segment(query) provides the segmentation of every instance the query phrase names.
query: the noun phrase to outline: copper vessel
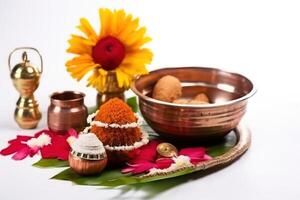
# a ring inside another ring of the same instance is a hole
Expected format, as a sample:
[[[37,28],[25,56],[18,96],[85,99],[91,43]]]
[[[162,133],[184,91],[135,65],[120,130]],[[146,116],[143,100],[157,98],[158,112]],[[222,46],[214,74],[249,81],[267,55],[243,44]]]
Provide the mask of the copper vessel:
[[[14,85],[17,90],[20,94],[20,97],[17,102],[15,111],[14,116],[15,119],[20,128],[27,129],[31,129],[36,127],[41,118],[41,114],[38,107],[38,104],[34,97],[34,91],[38,88],[40,79],[43,69],[43,63],[42,58],[38,50],[34,48],[30,47],[21,47],[16,49],[10,53],[8,63],[9,61],[9,66],[11,74],[10,75]],[[28,49],[30,51],[35,51],[39,57],[40,61],[40,67],[35,66],[29,61],[27,53]],[[19,63],[12,68],[11,65],[11,60],[12,56],[15,52],[21,50],[23,51],[22,56],[22,62]]]
[[[51,95],[50,98],[51,103],[48,109],[48,128],[53,131],[60,133],[64,133],[71,128],[73,128],[78,131],[82,131],[85,127],[88,113],[87,112],[87,108],[84,104],[84,100],[85,94],[79,92],[69,91],[65,91],[63,92],[56,92]]]
[[[247,101],[256,91],[255,87],[249,79],[237,73],[232,73],[213,68],[195,67],[183,67],[181,68],[166,68],[153,71],[136,79],[131,88],[135,94],[139,97],[139,105],[142,115],[150,126],[159,134],[170,139],[179,140],[195,140],[193,141],[209,140],[223,137],[237,126],[246,111]],[[200,93],[204,93],[208,95],[212,104],[201,104],[196,105],[168,103],[151,98],[152,94],[152,90],[157,81],[165,75],[171,75],[177,77],[181,82],[183,89],[183,98],[191,99]]]

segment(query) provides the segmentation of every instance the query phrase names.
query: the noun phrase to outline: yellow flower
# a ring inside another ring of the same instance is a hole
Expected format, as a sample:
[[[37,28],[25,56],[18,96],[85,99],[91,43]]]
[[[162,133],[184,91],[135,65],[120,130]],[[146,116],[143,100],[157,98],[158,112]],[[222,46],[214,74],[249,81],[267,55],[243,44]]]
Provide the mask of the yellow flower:
[[[101,92],[105,92],[105,84],[108,71],[115,71],[120,89],[121,88],[129,88],[131,82],[134,76],[137,75],[147,74],[146,65],[150,63],[152,59],[152,52],[147,48],[143,48],[144,44],[152,40],[151,38],[145,35],[146,31],[146,27],[139,27],[139,18],[133,18],[131,14],[126,14],[124,10],[116,10],[112,11],[108,9],[99,9],[99,14],[101,25],[100,33],[97,34],[86,18],[82,18],[80,21],[79,30],[83,32],[85,36],[71,35],[71,39],[68,41],[70,46],[66,51],[70,53],[76,54],[78,55],[66,63],[67,70],[71,75],[71,76],[79,81],[86,75],[90,74],[88,81],[88,86],[93,86]]]

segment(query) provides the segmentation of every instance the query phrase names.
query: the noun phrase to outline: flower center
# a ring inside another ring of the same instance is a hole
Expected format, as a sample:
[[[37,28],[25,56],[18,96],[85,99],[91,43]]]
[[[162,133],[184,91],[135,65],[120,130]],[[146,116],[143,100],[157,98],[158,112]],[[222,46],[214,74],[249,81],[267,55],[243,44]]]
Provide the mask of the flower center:
[[[116,38],[111,36],[107,36],[99,40],[92,50],[92,55],[94,62],[100,64],[104,70],[113,70],[117,68],[121,63],[125,56],[125,48],[123,44]]]

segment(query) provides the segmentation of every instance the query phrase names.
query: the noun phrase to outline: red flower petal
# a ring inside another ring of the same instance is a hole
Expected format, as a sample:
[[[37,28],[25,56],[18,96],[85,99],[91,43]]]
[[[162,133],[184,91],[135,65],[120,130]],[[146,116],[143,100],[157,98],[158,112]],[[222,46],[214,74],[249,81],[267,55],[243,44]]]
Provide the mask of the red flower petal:
[[[36,138],[40,136],[40,135],[44,133],[49,135],[51,138],[51,131],[50,131],[46,129],[45,129],[43,130],[42,130],[34,134],[35,139]]]
[[[55,158],[63,160],[68,160],[68,156],[71,149],[69,145],[66,140],[68,136],[60,135],[58,135],[54,133],[55,134],[51,134],[51,144],[43,147],[41,148],[41,152],[42,158]]]
[[[53,148],[52,145],[49,145],[45,146],[40,149],[42,158],[47,159],[52,158],[56,158],[56,153]]]
[[[160,169],[164,169],[170,167],[171,164],[174,163],[173,159],[169,158],[159,158],[161,159],[157,159],[156,162],[156,167]]]
[[[70,151],[62,151],[62,152],[58,154],[57,159],[62,160],[68,160],[69,152]]]
[[[136,154],[136,155],[133,160],[130,161],[130,163],[139,163],[143,161],[155,162],[157,155],[156,149],[159,143],[159,141],[157,140],[152,140],[147,144],[141,147],[140,148],[133,151],[132,154]]]
[[[38,132],[34,134],[34,137],[30,136],[22,136],[18,135],[15,139],[9,141],[9,146],[1,151],[0,152],[1,155],[7,155],[14,154],[13,159],[18,160],[19,160],[26,158],[29,154],[32,158],[40,149],[42,157],[43,158],[56,158],[64,160],[67,160],[71,148],[66,140],[67,140],[67,138],[71,136],[76,137],[78,136],[77,132],[73,129],[71,129],[64,135],[59,135],[56,133],[45,129]],[[48,145],[41,148],[38,147],[30,148],[25,142],[33,138],[37,138],[38,137],[43,133],[48,135],[51,139],[51,144]]]
[[[27,157],[30,153],[30,148],[27,146],[23,148],[17,152],[13,155],[12,159],[17,160],[22,160]]]
[[[139,148],[138,149],[134,149],[134,150],[128,152],[127,157],[128,155],[128,160],[133,161],[130,163],[134,163],[136,159],[140,154],[141,152]]]
[[[18,151],[19,151],[25,147],[27,147],[27,145],[25,144],[15,142],[11,144],[6,148],[0,151],[0,154],[5,156],[8,155],[15,153]]]

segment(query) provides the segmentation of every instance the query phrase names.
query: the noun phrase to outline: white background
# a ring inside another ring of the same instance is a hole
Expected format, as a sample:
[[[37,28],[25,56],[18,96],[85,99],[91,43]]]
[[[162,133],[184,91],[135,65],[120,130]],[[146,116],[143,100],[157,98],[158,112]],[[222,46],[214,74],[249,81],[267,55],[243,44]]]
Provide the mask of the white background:
[[[94,89],[85,87],[85,82],[78,83],[69,76],[63,65],[70,56],[65,51],[69,34],[77,32],[75,27],[83,16],[89,19],[94,26],[99,30],[98,7],[123,8],[139,17],[142,24],[148,27],[148,33],[153,39],[150,45],[155,55],[150,70],[168,66],[201,66],[216,67],[245,74],[255,82],[259,90],[255,97],[250,100],[246,120],[253,133],[253,142],[249,151],[239,160],[225,169],[203,177],[181,178],[177,181],[161,182],[140,187],[124,187],[116,189],[76,186],[68,182],[49,180],[49,178],[60,171],[60,169],[38,169],[30,166],[37,158],[16,162],[7,157],[0,157],[0,200],[15,199],[130,199],[149,198],[166,199],[300,199],[300,138],[299,134],[300,94],[299,68],[300,64],[300,6],[297,1],[255,0],[249,1],[235,0],[186,1],[166,0],[135,0],[80,0],[5,0],[0,1],[0,149],[4,148],[8,140],[19,134],[32,134],[38,130],[25,131],[18,128],[12,117],[18,95],[11,82],[7,63],[8,54],[17,46],[32,46],[38,48],[43,55],[45,67],[40,86],[36,93],[43,115],[38,129],[46,128],[46,111],[49,104],[49,96],[52,92],[66,89],[83,91],[87,94],[86,105],[94,105],[96,93]],[[153,188],[160,188],[159,192],[153,194]]]

